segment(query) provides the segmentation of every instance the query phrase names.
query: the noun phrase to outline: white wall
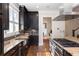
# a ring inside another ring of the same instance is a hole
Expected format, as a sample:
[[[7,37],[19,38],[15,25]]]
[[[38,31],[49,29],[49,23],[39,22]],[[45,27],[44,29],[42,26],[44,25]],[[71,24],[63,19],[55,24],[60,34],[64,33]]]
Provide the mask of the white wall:
[[[39,11],[39,46],[42,46],[43,44],[43,17],[52,17],[52,19],[57,16],[58,16],[59,12],[57,11]],[[52,26],[52,25],[51,24],[51,26]]]
[[[65,34],[65,21],[52,21],[52,37],[55,38],[64,38]]]

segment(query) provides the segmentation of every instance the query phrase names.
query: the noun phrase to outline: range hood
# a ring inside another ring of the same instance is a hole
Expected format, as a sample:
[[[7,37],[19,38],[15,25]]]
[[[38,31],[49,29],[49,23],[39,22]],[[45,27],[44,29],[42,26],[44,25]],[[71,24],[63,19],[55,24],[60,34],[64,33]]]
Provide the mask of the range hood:
[[[61,15],[60,15],[56,17],[55,17],[54,21],[65,21],[73,19],[79,18],[79,14],[63,14]]]
[[[65,21],[73,19],[79,18],[79,14],[76,13],[72,11],[73,7],[71,6],[74,4],[64,4],[64,6],[63,7],[59,9],[59,16],[55,17],[54,21]]]

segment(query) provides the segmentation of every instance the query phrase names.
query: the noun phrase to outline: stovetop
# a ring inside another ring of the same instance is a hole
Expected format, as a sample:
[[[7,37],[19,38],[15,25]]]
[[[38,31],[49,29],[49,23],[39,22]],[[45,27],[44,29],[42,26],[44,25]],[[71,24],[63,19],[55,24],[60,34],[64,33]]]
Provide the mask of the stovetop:
[[[63,38],[54,38],[56,39],[52,39],[54,40],[60,44],[65,47],[79,47],[79,43],[77,43],[73,41],[68,40]]]

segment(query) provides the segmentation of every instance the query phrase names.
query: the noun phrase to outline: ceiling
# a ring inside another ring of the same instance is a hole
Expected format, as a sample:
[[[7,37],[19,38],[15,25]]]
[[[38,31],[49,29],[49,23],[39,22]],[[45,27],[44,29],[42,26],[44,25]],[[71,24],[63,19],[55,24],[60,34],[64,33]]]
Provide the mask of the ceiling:
[[[31,11],[35,11],[44,10],[42,11],[49,10],[59,10],[60,6],[64,5],[61,3],[20,3],[20,5],[25,5],[27,9],[27,10]]]
[[[79,4],[75,3],[19,3],[19,5],[24,5],[27,9],[29,11],[41,11],[39,10],[48,11],[46,10],[52,11],[56,10],[59,11],[63,9],[66,10],[66,11],[71,9],[77,6],[78,4],[78,7],[79,7]],[[79,8],[78,8],[76,8],[74,9],[78,9],[79,12]]]

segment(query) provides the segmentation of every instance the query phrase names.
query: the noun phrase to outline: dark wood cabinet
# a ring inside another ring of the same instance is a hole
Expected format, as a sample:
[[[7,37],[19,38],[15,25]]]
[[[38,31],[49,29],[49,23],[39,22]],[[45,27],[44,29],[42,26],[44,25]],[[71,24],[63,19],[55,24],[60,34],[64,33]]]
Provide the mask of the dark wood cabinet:
[[[0,3],[0,16],[2,20],[2,25],[4,30],[8,30],[9,28],[9,3]]]
[[[4,49],[4,34],[3,29],[1,23],[0,25],[0,55],[3,55]],[[1,18],[0,21],[1,22]]]
[[[8,30],[9,28],[9,4],[7,3],[0,3],[0,55],[3,55],[4,49],[4,30]]]
[[[23,40],[22,42],[18,44],[6,53],[5,52],[4,56],[22,56],[23,54]]]
[[[3,19],[2,17],[3,21],[3,28],[6,30],[10,29],[9,28],[9,5],[10,4],[7,3],[3,4],[3,9],[2,7],[3,11]]]
[[[38,12],[30,12],[30,11],[28,12],[28,23],[27,26],[32,29],[35,29],[38,30],[38,28],[39,26],[38,25],[39,25],[39,22],[38,21],[40,21],[38,20]],[[25,21],[26,22],[26,21]],[[26,23],[25,24],[26,24]],[[26,26],[25,27],[26,27]]]
[[[27,40],[28,42],[27,38],[26,40],[22,42],[21,49],[21,56],[26,56],[28,52],[29,46],[27,44]]]
[[[28,52],[29,48],[29,46],[28,45],[24,45],[22,48],[22,56],[26,56]]]
[[[28,27],[24,27],[25,23],[26,20],[27,22],[27,12],[28,12],[25,6],[20,6],[19,9],[20,10],[19,15],[19,20],[20,22],[19,23],[20,27],[19,28],[20,30],[25,30],[23,29]],[[21,26],[22,24],[24,28],[22,29],[21,29],[22,27]]]
[[[38,18],[38,12],[37,11],[33,12],[27,10],[25,6],[20,6],[19,9],[20,10],[19,14],[19,18],[20,22],[19,21],[20,25],[23,24],[24,26],[24,30],[27,31],[29,29],[34,29],[38,30],[38,23],[39,25]],[[19,28],[21,31],[21,26]]]
[[[18,50],[19,52],[18,46],[19,45],[16,46],[9,51],[5,54],[3,55],[6,56],[18,56],[19,55]]]
[[[28,41],[27,45],[29,46],[32,45],[37,45],[38,47],[38,43],[39,39],[38,41],[38,35],[30,35]]]

